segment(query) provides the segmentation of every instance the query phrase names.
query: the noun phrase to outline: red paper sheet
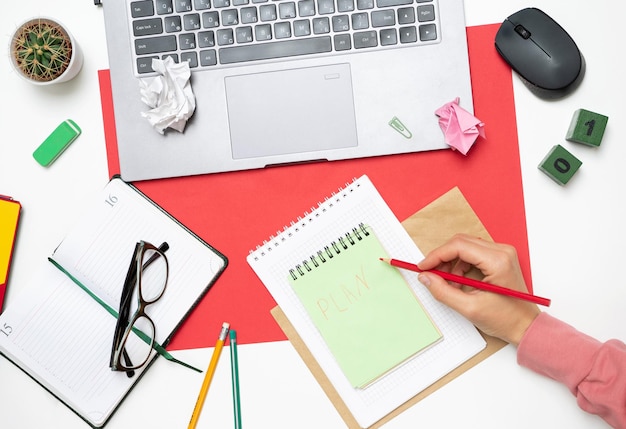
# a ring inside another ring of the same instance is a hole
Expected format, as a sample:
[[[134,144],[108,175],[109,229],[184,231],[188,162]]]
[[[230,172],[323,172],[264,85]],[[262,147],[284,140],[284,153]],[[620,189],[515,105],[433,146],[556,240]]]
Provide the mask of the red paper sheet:
[[[272,168],[268,169],[136,182],[137,186],[158,204],[229,258],[229,267],[178,332],[168,348],[172,350],[213,346],[215,328],[227,321],[237,329],[240,343],[249,343],[285,340],[285,336],[270,314],[275,302],[245,260],[251,248],[262,242],[349,181],[364,174],[369,176],[399,220],[403,220],[453,187],[458,186],[494,239],[516,245],[527,282],[531,284],[526,225],[511,72],[494,49],[494,39],[499,24],[467,28],[475,113],[485,124],[486,139],[479,138],[467,156],[449,150]],[[99,75],[101,84],[103,114],[110,176],[119,173],[115,129],[108,71],[101,71]]]

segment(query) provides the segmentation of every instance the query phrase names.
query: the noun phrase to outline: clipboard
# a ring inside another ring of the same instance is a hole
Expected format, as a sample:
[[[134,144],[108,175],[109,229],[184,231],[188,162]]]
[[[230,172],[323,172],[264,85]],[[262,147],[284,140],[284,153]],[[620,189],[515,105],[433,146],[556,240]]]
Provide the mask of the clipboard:
[[[0,196],[0,312],[2,312],[4,298],[7,287],[9,272],[21,210],[21,204],[10,197],[4,196]]]
[[[491,237],[457,186],[450,190],[402,222],[402,224],[424,255],[449,239],[457,233],[465,233],[474,235],[486,240],[493,241]],[[271,314],[301,357],[341,416],[349,429],[361,429],[321,368],[315,360],[305,344],[280,308],[276,306],[271,310]],[[505,346],[507,343],[497,338],[481,333],[487,344],[485,349],[427,388],[371,426],[367,429],[376,429],[451,381]]]

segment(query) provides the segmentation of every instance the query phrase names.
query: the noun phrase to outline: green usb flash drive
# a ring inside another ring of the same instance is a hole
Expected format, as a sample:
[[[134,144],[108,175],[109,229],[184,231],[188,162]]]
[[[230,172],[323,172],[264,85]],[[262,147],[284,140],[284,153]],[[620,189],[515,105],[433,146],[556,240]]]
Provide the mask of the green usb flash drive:
[[[81,129],[73,120],[69,119],[61,123],[44,141],[33,153],[33,156],[37,162],[43,166],[48,166],[80,135]]]

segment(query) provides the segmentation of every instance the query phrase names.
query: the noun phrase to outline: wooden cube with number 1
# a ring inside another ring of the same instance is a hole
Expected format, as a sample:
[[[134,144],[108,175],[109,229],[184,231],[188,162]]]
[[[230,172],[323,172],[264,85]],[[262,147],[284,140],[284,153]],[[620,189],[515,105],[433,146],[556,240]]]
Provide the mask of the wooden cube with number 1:
[[[600,146],[608,121],[608,117],[594,112],[583,109],[578,109],[573,116],[566,136],[566,140],[587,145],[596,147]]]

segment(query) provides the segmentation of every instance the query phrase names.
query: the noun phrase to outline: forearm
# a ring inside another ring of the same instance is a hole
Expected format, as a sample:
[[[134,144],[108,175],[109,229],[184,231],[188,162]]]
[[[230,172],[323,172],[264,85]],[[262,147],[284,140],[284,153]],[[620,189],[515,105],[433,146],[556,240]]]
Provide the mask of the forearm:
[[[518,363],[534,371],[552,378],[566,385],[577,398],[578,404],[583,410],[599,415],[614,427],[626,428],[626,345],[616,340],[602,343],[576,330],[572,327],[542,312],[529,327],[518,348]]]

